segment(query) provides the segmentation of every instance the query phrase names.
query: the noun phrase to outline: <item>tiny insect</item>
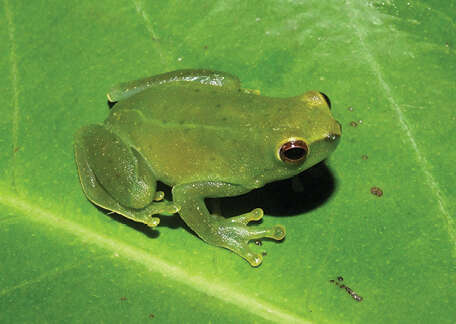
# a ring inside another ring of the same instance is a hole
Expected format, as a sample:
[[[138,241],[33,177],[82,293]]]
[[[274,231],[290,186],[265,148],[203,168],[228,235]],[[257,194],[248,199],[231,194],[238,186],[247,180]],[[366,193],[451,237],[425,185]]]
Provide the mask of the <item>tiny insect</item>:
[[[342,283],[344,280],[345,279],[341,276],[337,276],[337,281],[333,279],[329,280],[329,282],[333,283],[343,289],[345,289],[348,294],[355,300],[359,302],[363,301],[363,297],[362,297],[356,293],[349,287]],[[339,282],[341,283],[339,286]]]

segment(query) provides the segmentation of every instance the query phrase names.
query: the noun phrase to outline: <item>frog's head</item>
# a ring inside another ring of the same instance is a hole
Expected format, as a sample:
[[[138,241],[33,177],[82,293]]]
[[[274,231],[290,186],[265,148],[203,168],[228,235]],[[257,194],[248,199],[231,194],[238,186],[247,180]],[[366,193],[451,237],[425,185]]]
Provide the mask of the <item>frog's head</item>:
[[[325,159],[334,151],[338,144],[341,134],[341,124],[332,117],[331,113],[329,100],[324,94],[314,91],[310,91],[302,95],[293,98],[286,107],[287,111],[285,114],[281,112],[282,121],[280,129],[274,136],[276,165],[281,169],[282,177],[286,178],[309,168]]]

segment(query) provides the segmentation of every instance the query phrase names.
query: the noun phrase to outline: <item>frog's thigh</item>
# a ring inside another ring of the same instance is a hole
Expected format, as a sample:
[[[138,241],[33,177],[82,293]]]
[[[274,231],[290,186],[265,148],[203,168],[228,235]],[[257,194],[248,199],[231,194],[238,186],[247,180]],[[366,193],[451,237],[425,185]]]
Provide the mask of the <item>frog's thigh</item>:
[[[179,82],[194,82],[207,85],[222,87],[234,90],[238,90],[240,87],[240,80],[235,76],[225,72],[199,69],[186,69],[182,70],[178,70],[145,78],[137,80],[122,83],[115,86],[108,92],[107,96],[109,101],[114,102],[127,98],[148,88],[166,83]]]
[[[95,183],[99,183],[106,192],[117,202],[126,207],[138,209],[143,208],[151,203],[154,198],[156,186],[156,182],[152,172],[140,154],[125,144],[119,137],[100,125],[90,125],[83,128],[76,134],[75,143],[75,153],[81,179],[84,188],[88,188]],[[97,204],[98,196],[88,197]],[[105,206],[105,208],[110,208],[110,206]]]

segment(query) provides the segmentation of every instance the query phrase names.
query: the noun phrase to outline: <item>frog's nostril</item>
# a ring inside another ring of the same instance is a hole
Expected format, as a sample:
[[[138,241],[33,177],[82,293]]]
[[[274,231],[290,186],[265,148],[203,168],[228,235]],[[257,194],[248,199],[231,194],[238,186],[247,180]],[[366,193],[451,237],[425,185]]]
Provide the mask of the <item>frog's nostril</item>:
[[[326,141],[330,142],[334,142],[338,140],[340,136],[340,135],[333,133],[331,133],[327,135],[326,140]]]
[[[334,149],[337,147],[340,140],[340,135],[338,134],[331,133],[327,135],[326,141],[331,148]]]
[[[326,102],[329,108],[330,110],[331,108],[331,104],[330,100],[328,96],[322,92],[320,92],[320,93]]]
[[[338,144],[336,143],[339,141],[341,134],[341,128],[342,128],[341,124],[337,121],[335,121],[331,130],[329,130],[326,140],[327,142],[334,143]]]

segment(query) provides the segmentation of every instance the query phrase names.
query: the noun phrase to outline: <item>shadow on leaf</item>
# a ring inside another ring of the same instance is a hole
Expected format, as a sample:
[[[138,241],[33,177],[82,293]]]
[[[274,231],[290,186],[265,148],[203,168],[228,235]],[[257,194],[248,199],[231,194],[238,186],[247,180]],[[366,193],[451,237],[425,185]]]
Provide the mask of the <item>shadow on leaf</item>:
[[[224,217],[231,217],[245,213],[259,207],[263,209],[266,215],[281,217],[297,216],[317,208],[328,200],[335,188],[335,180],[327,166],[322,162],[298,175],[293,178],[275,182],[268,184],[261,188],[253,190],[246,194],[236,197],[214,198],[206,199],[206,204],[212,213],[215,207]],[[142,232],[149,237],[156,238],[159,236],[159,228],[165,226],[172,229],[182,228],[195,235],[195,234],[181,219],[178,214],[170,215],[160,215],[160,223],[157,229],[151,228],[144,224],[135,222],[120,215],[97,207],[110,217],[115,220]],[[172,200],[171,188],[159,182],[156,188],[165,192],[165,199]]]

